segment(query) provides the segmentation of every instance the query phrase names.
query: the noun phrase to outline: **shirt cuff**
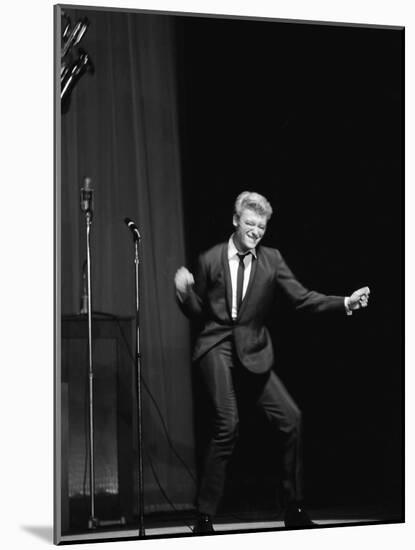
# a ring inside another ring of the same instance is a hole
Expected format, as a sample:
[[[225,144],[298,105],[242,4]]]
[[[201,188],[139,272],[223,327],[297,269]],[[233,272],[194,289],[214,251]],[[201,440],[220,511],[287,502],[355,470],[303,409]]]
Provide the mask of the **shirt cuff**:
[[[349,306],[350,297],[345,297],[344,299],[344,303],[346,314],[346,315],[351,316],[353,313]]]
[[[185,296],[177,290],[176,291],[176,296],[179,302],[182,303],[185,301],[186,296]]]

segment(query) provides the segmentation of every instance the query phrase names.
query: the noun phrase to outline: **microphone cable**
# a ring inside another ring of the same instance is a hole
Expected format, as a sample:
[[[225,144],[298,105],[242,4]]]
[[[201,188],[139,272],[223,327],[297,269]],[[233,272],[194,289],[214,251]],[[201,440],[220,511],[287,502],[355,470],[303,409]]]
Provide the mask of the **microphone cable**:
[[[158,404],[147,384],[142,374],[141,376],[143,386],[152,402],[155,409],[158,415],[169,446],[176,457],[180,462],[196,487],[197,487],[197,481],[189,466],[176,449],[170,435],[162,413]],[[135,367],[135,360],[127,338],[122,327],[119,318],[112,314],[100,312],[94,312],[97,314],[110,317],[116,321],[120,333],[124,342],[126,349],[131,360]]]
[[[175,506],[171,500],[168,496],[160,481],[155,468],[151,457],[148,451],[144,450],[151,468],[153,476],[163,497],[173,510],[175,513],[181,513]],[[186,527],[193,533],[193,529],[191,525],[186,522],[188,521],[182,520]]]

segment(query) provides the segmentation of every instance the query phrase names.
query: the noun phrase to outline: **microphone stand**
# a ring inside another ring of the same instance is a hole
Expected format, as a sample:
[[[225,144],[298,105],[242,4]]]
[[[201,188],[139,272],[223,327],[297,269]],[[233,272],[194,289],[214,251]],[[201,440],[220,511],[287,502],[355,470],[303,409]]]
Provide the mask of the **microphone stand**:
[[[138,418],[138,464],[139,468],[138,473],[139,497],[139,536],[145,537],[144,518],[144,498],[143,475],[143,445],[142,422],[142,414],[141,367],[140,334],[140,320],[139,316],[140,308],[139,263],[139,238],[134,238],[135,248],[135,257],[134,261],[135,265],[135,283],[136,305],[136,352],[137,374],[137,396]]]
[[[140,332],[140,287],[139,266],[140,262],[139,255],[139,246],[141,237],[137,229],[133,231],[134,241],[134,254],[135,276],[135,300],[136,322],[136,374],[137,410],[138,436],[138,490],[139,524],[139,537],[145,537],[144,518],[144,495],[143,472],[143,443],[142,420],[142,392],[141,388],[142,384],[141,367]]]
[[[90,477],[90,517],[88,521],[88,528],[92,529],[98,526],[98,521],[95,515],[95,486],[94,455],[94,418],[93,395],[93,385],[94,379],[92,349],[92,317],[91,278],[91,258],[90,235],[92,220],[92,212],[90,208],[85,209],[86,231],[86,235],[87,257],[86,261],[87,269],[87,304],[88,326],[88,372],[89,394],[89,455]]]
[[[89,401],[88,405],[89,411],[89,456],[90,490],[90,516],[88,522],[88,528],[91,529],[113,525],[126,525],[126,520],[123,515],[119,520],[99,520],[95,513],[95,465],[94,442],[94,377],[93,364],[92,341],[92,301],[91,268],[91,252],[90,237],[93,213],[93,191],[90,178],[85,178],[84,185],[81,190],[81,210],[85,213],[86,229],[86,279],[87,307],[88,331],[88,379]]]

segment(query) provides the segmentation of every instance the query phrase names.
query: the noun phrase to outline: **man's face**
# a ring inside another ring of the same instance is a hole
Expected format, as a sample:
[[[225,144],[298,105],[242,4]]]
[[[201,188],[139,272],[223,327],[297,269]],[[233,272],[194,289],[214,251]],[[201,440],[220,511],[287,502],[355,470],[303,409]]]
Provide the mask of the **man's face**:
[[[251,249],[255,248],[259,243],[264,235],[266,230],[267,221],[266,216],[261,215],[250,209],[244,209],[239,218],[234,214],[233,221],[233,225],[235,226],[234,241],[236,246],[239,251],[244,253]]]

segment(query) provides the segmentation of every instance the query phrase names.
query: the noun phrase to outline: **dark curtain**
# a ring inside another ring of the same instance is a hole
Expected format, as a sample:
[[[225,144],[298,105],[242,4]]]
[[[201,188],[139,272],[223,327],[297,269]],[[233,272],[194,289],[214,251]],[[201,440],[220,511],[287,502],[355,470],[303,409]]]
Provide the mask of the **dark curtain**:
[[[133,239],[123,221],[126,216],[136,220],[142,235],[140,272],[142,285],[141,313],[141,343],[143,375],[147,388],[143,390],[145,447],[144,466],[146,511],[187,508],[193,505],[195,487],[187,468],[194,472],[194,442],[188,324],[175,304],[173,282],[175,270],[185,262],[185,258],[176,96],[174,40],[171,17],[114,12],[64,9],[74,22],[86,15],[91,25],[82,40],[82,46],[90,55],[95,67],[95,75],[83,75],[73,92],[69,111],[62,116],[61,155],[61,296],[62,314],[79,313],[82,288],[82,267],[86,257],[85,219],[80,209],[80,190],[84,177],[91,177],[94,191],[94,213],[91,238],[92,258],[92,289],[93,311],[122,316],[135,315],[134,286]],[[158,405],[168,431],[168,437],[154,402]]]

